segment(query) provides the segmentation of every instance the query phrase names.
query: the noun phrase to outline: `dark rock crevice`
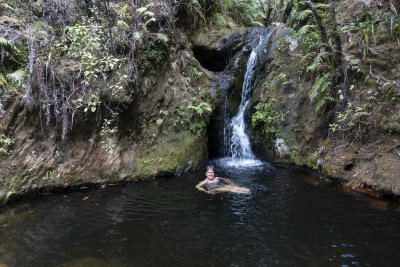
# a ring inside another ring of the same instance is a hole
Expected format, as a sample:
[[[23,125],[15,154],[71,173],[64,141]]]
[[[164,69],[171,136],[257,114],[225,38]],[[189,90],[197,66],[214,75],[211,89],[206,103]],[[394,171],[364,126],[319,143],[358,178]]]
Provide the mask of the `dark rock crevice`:
[[[219,51],[216,49],[209,48],[204,46],[193,46],[192,48],[194,55],[196,58],[205,69],[215,72],[219,72],[223,71],[228,64],[229,62],[229,54],[225,51]]]

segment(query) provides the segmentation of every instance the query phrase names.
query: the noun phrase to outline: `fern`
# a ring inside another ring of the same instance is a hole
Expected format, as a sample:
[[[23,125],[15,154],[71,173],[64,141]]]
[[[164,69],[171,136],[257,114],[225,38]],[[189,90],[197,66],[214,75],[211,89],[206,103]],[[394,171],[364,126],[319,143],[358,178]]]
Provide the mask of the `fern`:
[[[322,96],[318,98],[315,102],[315,111],[316,113],[321,111],[322,108],[326,106],[329,102],[333,102],[335,101],[333,97],[326,95],[322,95]]]
[[[301,36],[308,35],[306,34],[312,31],[316,30],[316,25],[306,25],[302,27],[298,30],[298,35]]]
[[[19,69],[12,73],[7,74],[7,76],[6,77],[16,83],[17,83],[20,87],[22,83],[25,76],[25,71],[23,69]]]
[[[311,14],[312,16],[312,11],[308,9],[303,11],[298,12],[296,16],[297,20],[302,21],[309,17]]]
[[[331,83],[328,78],[330,77],[330,73],[327,73],[317,79],[314,84],[312,88],[312,90],[309,96],[310,96],[311,101],[314,102],[318,95],[324,92],[325,90]]]
[[[17,49],[15,45],[5,38],[4,37],[0,37],[0,48],[6,50],[15,50]]]
[[[10,41],[3,37],[0,37],[0,51],[3,51],[17,55],[21,54],[20,53],[19,49],[12,43]]]
[[[319,3],[314,3],[314,7],[318,9],[327,9],[329,8],[329,4]]]
[[[308,66],[307,66],[306,70],[307,72],[309,71],[314,72],[320,64],[318,63],[313,62],[313,64],[312,64]]]
[[[311,101],[314,105],[315,112],[321,112],[322,108],[324,108],[329,102],[333,102],[336,100],[328,93],[330,92],[326,89],[331,86],[331,82],[330,79],[331,73],[327,73],[317,79],[314,84],[311,92],[309,95]]]
[[[323,59],[324,59],[330,55],[330,53],[328,52],[322,52],[320,53],[315,57],[314,62],[322,63]]]
[[[310,71],[312,72],[316,70],[319,65],[323,62],[323,58],[324,59],[330,55],[330,53],[328,52],[322,52],[318,54],[317,55],[314,59],[312,64],[306,68],[306,71]]]

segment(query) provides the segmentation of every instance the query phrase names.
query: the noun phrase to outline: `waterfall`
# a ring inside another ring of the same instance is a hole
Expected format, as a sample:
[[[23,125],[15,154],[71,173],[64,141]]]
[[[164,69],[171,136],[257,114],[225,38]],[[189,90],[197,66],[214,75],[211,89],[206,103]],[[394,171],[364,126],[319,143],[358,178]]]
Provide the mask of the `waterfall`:
[[[259,41],[252,51],[248,60],[242,88],[241,102],[236,116],[231,121],[228,128],[230,130],[224,129],[224,141],[229,143],[229,155],[232,157],[229,159],[230,165],[235,165],[239,164],[244,165],[258,165],[262,164],[261,161],[257,160],[251,149],[249,138],[246,133],[246,125],[244,117],[245,112],[249,105],[256,77],[257,67],[259,63],[259,55],[263,52],[265,44],[268,41],[269,33],[265,36],[261,36]],[[230,131],[230,136],[228,139],[225,135]]]

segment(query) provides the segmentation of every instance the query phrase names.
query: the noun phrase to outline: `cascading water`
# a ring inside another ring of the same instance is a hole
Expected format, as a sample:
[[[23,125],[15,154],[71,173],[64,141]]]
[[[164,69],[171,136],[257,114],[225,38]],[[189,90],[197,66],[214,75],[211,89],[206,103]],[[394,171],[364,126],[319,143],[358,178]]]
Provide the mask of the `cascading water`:
[[[266,42],[267,42],[270,32],[265,36],[261,36],[259,42],[252,51],[248,60],[242,88],[241,102],[239,108],[237,115],[234,117],[229,125],[230,131],[224,128],[224,143],[229,142],[229,154],[232,158],[226,158],[228,165],[238,166],[256,166],[264,164],[256,158],[251,149],[249,138],[246,133],[246,125],[244,117],[245,112],[250,102],[251,94],[256,77],[257,68],[259,61],[259,57],[262,52]],[[231,132],[230,138],[226,138],[226,132]]]

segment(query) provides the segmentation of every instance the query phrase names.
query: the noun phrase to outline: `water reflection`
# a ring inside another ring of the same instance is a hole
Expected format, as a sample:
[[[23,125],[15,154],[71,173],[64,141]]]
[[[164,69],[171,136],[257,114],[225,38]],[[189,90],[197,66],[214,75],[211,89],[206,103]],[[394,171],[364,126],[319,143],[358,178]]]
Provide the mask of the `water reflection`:
[[[337,185],[298,171],[272,167],[266,163],[262,167],[233,169],[217,162],[210,162],[216,166],[216,174],[231,179],[242,186],[250,187],[252,195],[241,195],[226,193],[212,196],[198,191],[193,187],[204,177],[204,171],[184,176],[137,183],[121,187],[111,187],[87,192],[76,192],[71,194],[50,196],[4,212],[0,216],[0,262],[12,266],[161,266],[169,265],[188,266],[255,266],[288,265],[310,266],[333,265],[394,265],[398,263],[397,254],[400,248],[400,215],[394,203],[374,199],[356,192],[345,192]]]

